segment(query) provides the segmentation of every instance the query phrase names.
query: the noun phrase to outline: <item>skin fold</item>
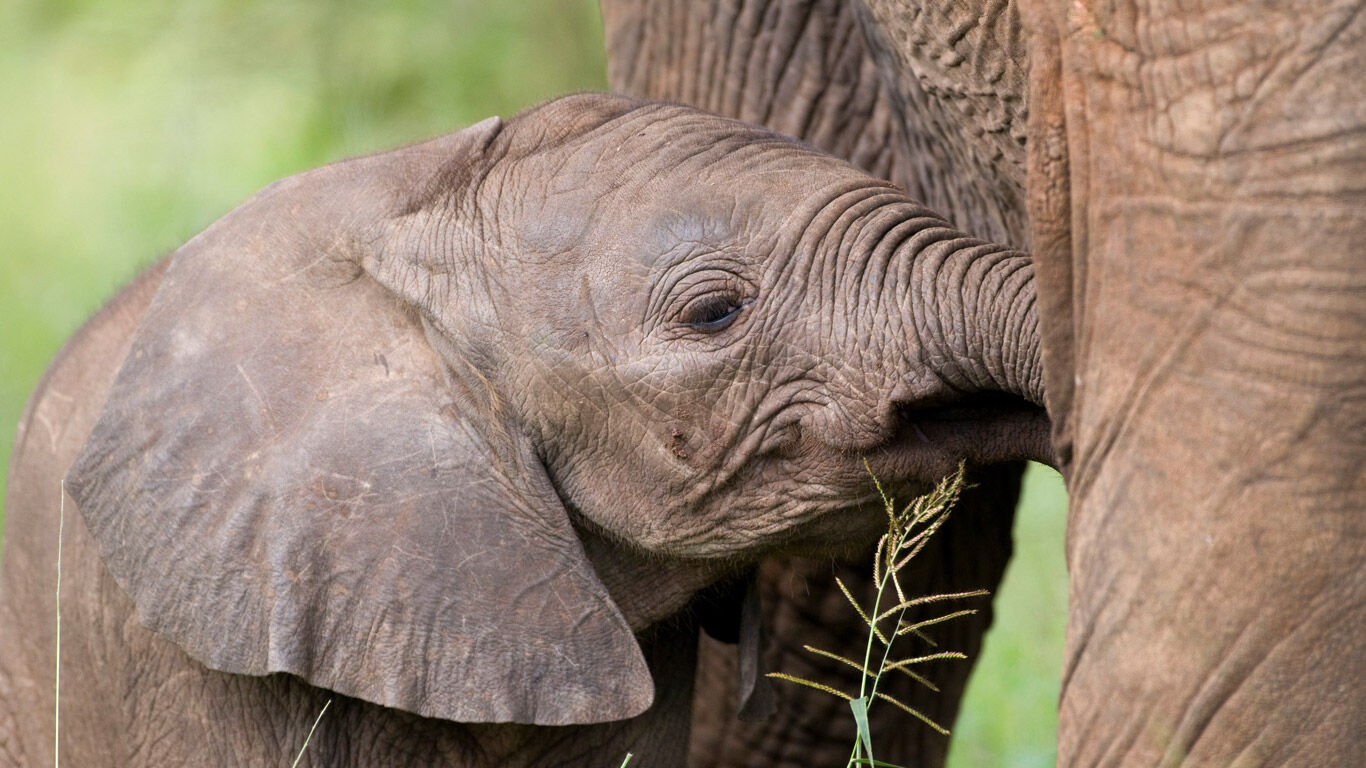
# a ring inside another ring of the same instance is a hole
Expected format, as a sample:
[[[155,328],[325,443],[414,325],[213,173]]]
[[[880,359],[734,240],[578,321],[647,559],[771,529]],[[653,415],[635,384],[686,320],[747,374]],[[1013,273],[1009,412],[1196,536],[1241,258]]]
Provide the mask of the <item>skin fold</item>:
[[[1349,766],[1366,753],[1366,562],[1366,475],[1361,410],[1366,369],[1361,242],[1366,242],[1363,78],[1366,32],[1360,2],[1291,4],[1274,8],[1238,3],[950,2],[795,0],[603,0],[611,84],[622,92],[701,105],[791,133],[896,183],[966,228],[1033,251],[1038,271],[1042,353],[1058,466],[1068,484],[1069,619],[1059,718],[1059,765]],[[800,729],[803,710],[821,706],[816,695],[778,713],[790,720],[695,734],[698,765],[785,764],[771,732]],[[938,765],[943,748],[913,745],[889,759],[913,765]],[[847,735],[831,734],[827,752],[811,737],[812,763],[842,761]],[[706,669],[713,662],[704,647],[698,701],[713,698]],[[824,633],[829,617],[816,615],[791,631]],[[768,577],[774,594],[798,569]],[[801,615],[794,607],[774,606],[777,615]]]
[[[632,752],[647,765],[685,764],[699,630],[753,638],[749,572],[763,557],[859,552],[879,533],[883,519],[864,461],[900,499],[924,490],[964,459],[979,465],[1050,457],[1030,257],[963,234],[886,182],[773,132],[680,106],[585,94],[388,153],[344,161],[275,183],[135,280],[66,345],[28,405],[13,452],[0,592],[0,763],[23,765],[51,762],[57,546],[62,544],[62,760],[78,765],[261,764],[291,760],[326,704],[302,765],[609,765]],[[939,538],[939,561],[963,551],[1009,549],[1001,520],[988,514],[960,514]],[[758,646],[741,639],[741,666],[754,670]],[[994,555],[971,578],[997,580]],[[937,586],[940,570],[916,578]]]

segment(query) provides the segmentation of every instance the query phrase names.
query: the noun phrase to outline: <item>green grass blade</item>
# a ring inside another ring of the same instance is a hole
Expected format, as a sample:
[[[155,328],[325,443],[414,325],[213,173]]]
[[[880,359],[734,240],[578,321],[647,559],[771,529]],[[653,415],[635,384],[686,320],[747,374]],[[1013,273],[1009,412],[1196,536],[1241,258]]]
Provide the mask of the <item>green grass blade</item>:
[[[875,473],[874,474],[866,458],[862,460],[866,470],[873,481],[880,498],[883,503],[885,511],[889,518],[889,523],[894,530],[898,523],[897,518],[894,512],[895,507],[893,502],[887,495]]]
[[[899,672],[907,676],[934,692],[938,693],[941,690],[932,681],[907,667],[891,667],[889,668],[884,668],[884,671],[894,671]]]
[[[809,645],[804,645],[803,648],[811,653],[840,662],[866,674],[872,675],[873,673],[867,670],[859,663],[844,656]]]
[[[893,567],[894,570],[899,570],[907,565],[914,557],[918,555],[927,544],[933,534],[936,533],[946,519],[946,515],[941,515],[929,522],[925,528],[915,537],[903,545],[900,549],[904,550],[909,549]]]
[[[961,593],[947,593],[920,597],[906,600],[888,609],[877,616],[876,621],[881,622],[895,613],[916,606],[941,601],[979,597],[989,595],[989,591],[980,589]]]
[[[870,730],[868,722],[867,705],[864,698],[850,698],[850,706],[857,726],[859,739],[869,760],[873,759]]]
[[[835,582],[846,598],[855,609],[863,620],[870,628],[872,632],[884,645],[888,644],[888,640],[874,623],[869,616],[854,598],[845,584],[836,576]]]
[[[879,540],[874,554],[873,563],[873,582],[879,585],[882,581],[880,570],[880,564],[884,557],[884,553],[888,550],[884,549],[889,546],[889,538],[888,534],[884,534]]]
[[[315,719],[296,757],[291,765],[291,768],[297,768],[320,721],[332,702],[330,698],[324,705]]]
[[[919,631],[925,627],[930,626],[964,616],[971,615],[977,613],[977,609],[966,609],[931,619],[925,620],[911,624],[904,623],[896,632],[898,636],[909,633],[913,633],[924,639],[929,639]]]
[[[960,652],[947,651],[928,655],[903,659],[895,662],[889,662],[883,666],[883,671],[888,671],[896,669],[903,669],[911,665],[935,660],[950,659],[966,659],[966,655]]]
[[[932,647],[938,647],[938,643],[919,629],[912,626],[907,626],[906,632],[913,634],[928,644]],[[899,629],[897,633],[898,637],[902,633]]]
[[[893,585],[898,601],[903,603],[908,599],[899,582],[898,574],[898,570],[894,563],[891,562],[890,556],[887,568],[887,579]]]

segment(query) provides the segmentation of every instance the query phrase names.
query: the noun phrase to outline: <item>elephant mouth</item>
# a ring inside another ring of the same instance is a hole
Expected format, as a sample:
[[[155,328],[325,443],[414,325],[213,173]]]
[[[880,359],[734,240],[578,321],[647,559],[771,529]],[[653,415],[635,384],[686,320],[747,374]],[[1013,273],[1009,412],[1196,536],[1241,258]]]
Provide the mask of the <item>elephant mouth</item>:
[[[941,405],[905,404],[897,408],[895,429],[889,442],[866,455],[870,468],[880,477],[931,482],[953,471],[960,460],[979,465],[1020,460],[1032,460],[1051,465],[1056,463],[1050,436],[1051,425],[1045,409],[1020,398],[998,393],[984,393]]]

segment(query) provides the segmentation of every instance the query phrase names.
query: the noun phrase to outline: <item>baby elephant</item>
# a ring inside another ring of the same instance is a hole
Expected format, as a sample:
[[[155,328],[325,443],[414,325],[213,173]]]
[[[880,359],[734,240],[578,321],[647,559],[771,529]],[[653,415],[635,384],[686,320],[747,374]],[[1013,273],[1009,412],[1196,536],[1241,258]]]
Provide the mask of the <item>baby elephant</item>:
[[[681,106],[586,94],[552,102],[507,121],[491,119],[437,140],[321,168],[273,184],[142,275],[95,316],[62,351],[30,402],[14,448],[0,598],[0,763],[36,766],[53,762],[56,574],[61,537],[61,759],[72,766],[284,765],[296,756],[325,705],[301,764],[415,766],[619,765],[629,750],[641,765],[683,764],[702,592],[710,615],[740,608],[715,596],[768,553],[835,552],[867,544],[883,521],[864,462],[900,495],[921,490],[959,463],[1039,456],[1047,450],[1030,261],[1023,254],[968,238],[885,183],[777,134]]]

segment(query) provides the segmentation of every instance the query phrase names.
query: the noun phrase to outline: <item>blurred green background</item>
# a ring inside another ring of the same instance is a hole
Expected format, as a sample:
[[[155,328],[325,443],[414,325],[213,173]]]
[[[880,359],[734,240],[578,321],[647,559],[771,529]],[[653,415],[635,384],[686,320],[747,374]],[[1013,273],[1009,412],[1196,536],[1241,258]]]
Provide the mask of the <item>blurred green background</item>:
[[[434,0],[300,2],[239,0],[11,0],[0,5],[0,466],[7,466],[12,437],[25,399],[58,347],[96,307],[145,265],[177,246],[270,181],[327,162],[432,136],[495,114],[506,115],[555,95],[605,87],[600,21],[594,0],[540,0],[504,3]],[[950,754],[951,766],[1051,766],[1066,593],[1062,548],[1065,499],[1057,473],[1036,466],[1031,471],[1017,529],[1017,555],[1000,593],[998,618],[973,680]]]

